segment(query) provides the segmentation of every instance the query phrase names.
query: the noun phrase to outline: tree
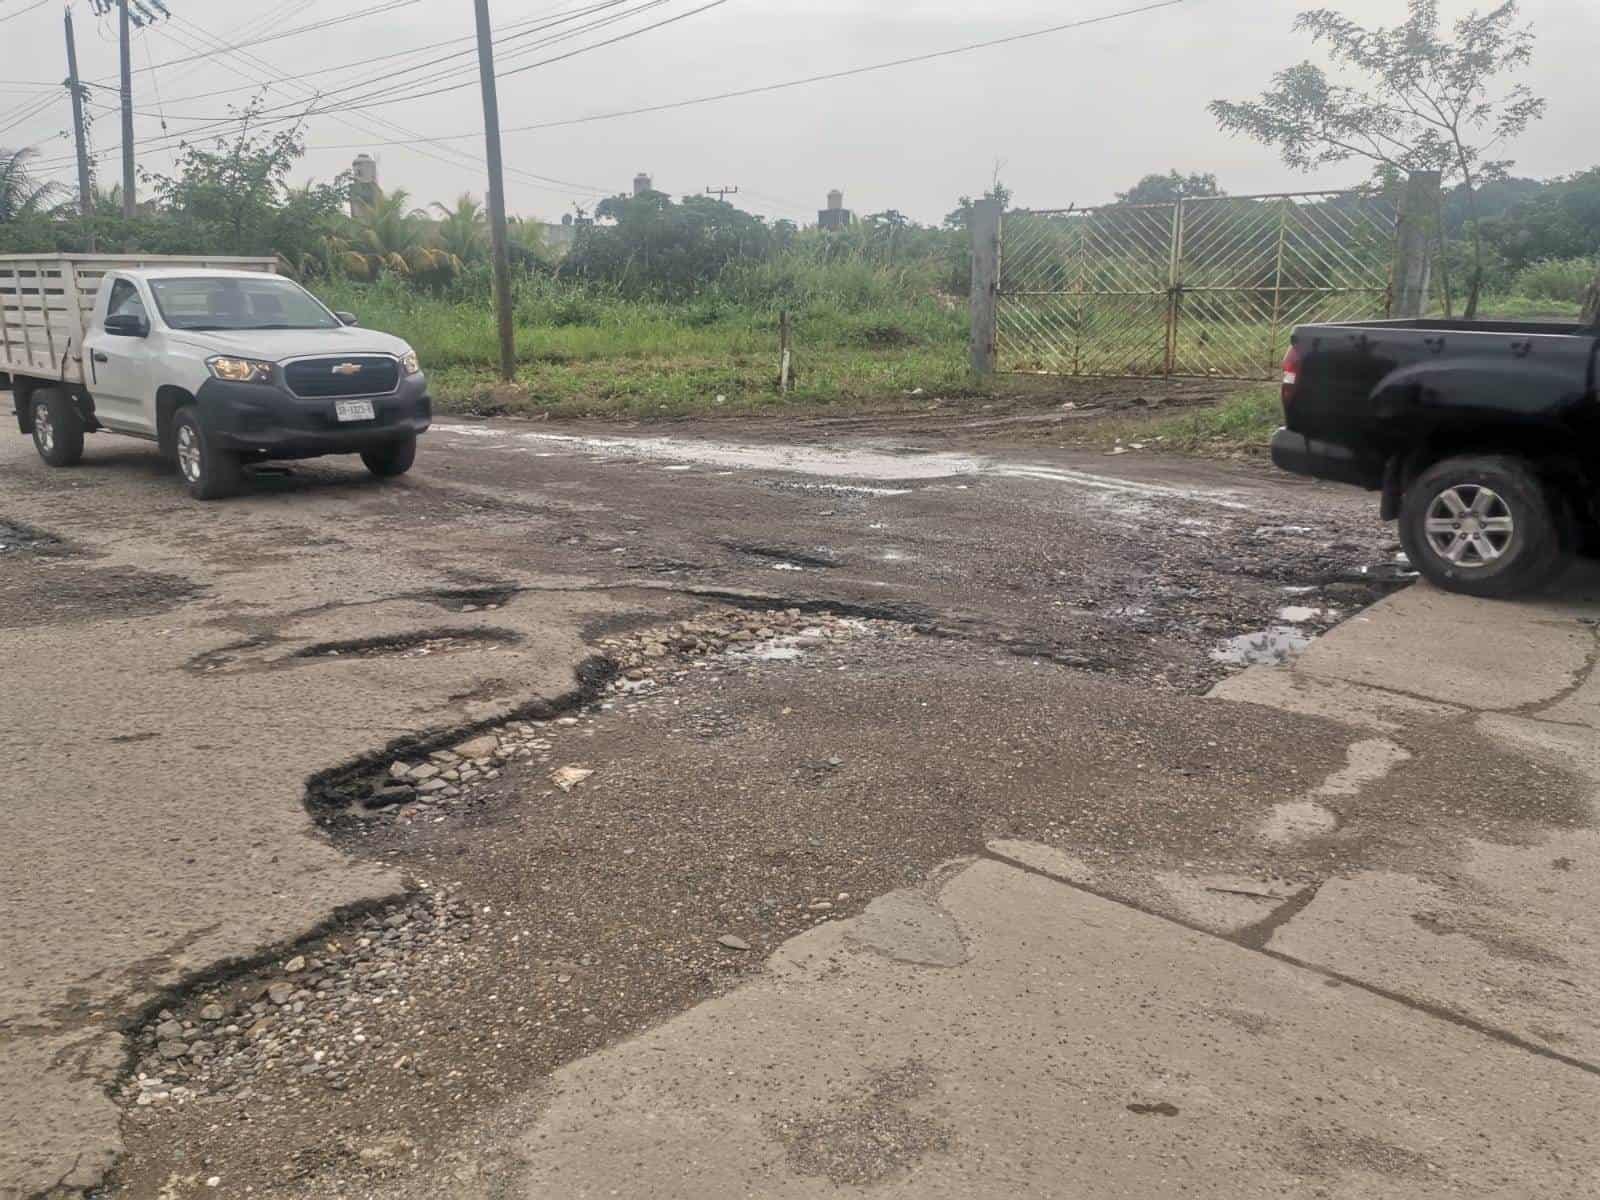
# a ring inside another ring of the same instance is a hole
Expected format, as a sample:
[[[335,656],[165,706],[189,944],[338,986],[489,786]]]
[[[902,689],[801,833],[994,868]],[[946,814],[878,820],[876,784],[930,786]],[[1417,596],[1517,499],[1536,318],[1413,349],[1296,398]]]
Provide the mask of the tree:
[[[468,194],[464,193],[457,198],[453,208],[437,201],[431,206],[442,215],[435,232],[440,247],[463,263],[474,262],[487,257],[489,246],[487,217],[481,203]]]
[[[295,189],[287,183],[289,173],[304,153],[304,135],[299,125],[265,136],[252,132],[254,104],[243,111],[241,131],[231,140],[219,139],[209,147],[188,143],[181,145],[174,175],[147,175],[160,209],[188,232],[194,252],[211,250],[235,254],[279,253],[293,263],[315,250],[346,202],[349,182],[342,176],[332,184],[309,183]]]
[[[525,269],[529,269],[547,262],[553,257],[546,238],[544,224],[537,218],[526,218],[513,216],[509,218],[507,227],[509,248],[513,263]]]
[[[0,149],[0,222],[20,221],[25,218],[43,215],[64,192],[60,185],[39,179],[33,175],[28,161],[37,153],[31,148]]]
[[[737,259],[766,259],[773,244],[773,231],[762,219],[720,199],[701,195],[687,196],[678,204],[662,193],[649,191],[637,195],[607,198],[596,205],[595,216],[612,224],[580,225],[575,244],[566,259],[563,270],[616,284],[631,294],[653,293],[677,298],[692,295]]]
[[[969,228],[972,212],[975,202],[970,196],[964,195],[959,198],[957,208],[943,218],[943,225],[946,229],[963,231]],[[1004,208],[1009,208],[1013,192],[997,179],[990,189],[983,194],[982,199],[999,200]]]
[[[1511,161],[1485,159],[1490,148],[1516,137],[1545,112],[1546,103],[1523,84],[1498,86],[1498,78],[1529,66],[1533,49],[1532,27],[1518,24],[1518,0],[1506,0],[1485,14],[1470,13],[1453,24],[1448,38],[1441,33],[1438,0],[1407,0],[1407,19],[1397,27],[1368,29],[1330,9],[1311,10],[1297,15],[1293,26],[1327,47],[1332,64],[1364,74],[1360,87],[1338,82],[1309,60],[1273,76],[1273,87],[1254,102],[1213,101],[1208,108],[1223,129],[1277,148],[1286,164],[1302,171],[1359,158],[1369,161],[1380,178],[1391,179],[1414,170],[1434,170],[1462,184],[1466,198],[1474,264],[1464,316],[1475,317],[1483,280],[1483,247],[1475,196],[1480,181],[1505,177]]]
[[[1170,204],[1186,198],[1218,197],[1224,194],[1217,184],[1216,175],[1209,173],[1191,173],[1185,176],[1173,169],[1166,174],[1153,173],[1145,175],[1129,191],[1116,193],[1118,204]]]
[[[410,208],[409,193],[402,188],[392,192],[380,193],[354,223],[353,251],[365,259],[369,278],[385,270],[397,275],[421,277],[440,283],[461,269],[461,261],[444,248],[429,246],[430,234],[425,210]]]

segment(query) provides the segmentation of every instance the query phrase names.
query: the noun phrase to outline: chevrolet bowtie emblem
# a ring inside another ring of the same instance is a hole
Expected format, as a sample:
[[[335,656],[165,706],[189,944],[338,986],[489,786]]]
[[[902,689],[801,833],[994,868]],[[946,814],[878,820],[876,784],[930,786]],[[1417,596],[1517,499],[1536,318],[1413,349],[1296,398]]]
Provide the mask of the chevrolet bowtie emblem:
[[[361,372],[362,368],[360,364],[347,362],[336,365],[331,368],[331,372],[336,375],[348,376],[356,374]]]

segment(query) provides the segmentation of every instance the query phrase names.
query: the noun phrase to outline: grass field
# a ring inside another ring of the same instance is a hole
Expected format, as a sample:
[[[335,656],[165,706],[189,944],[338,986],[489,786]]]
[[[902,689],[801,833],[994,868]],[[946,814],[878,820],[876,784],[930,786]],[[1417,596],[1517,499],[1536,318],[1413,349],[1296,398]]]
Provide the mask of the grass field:
[[[729,288],[686,304],[626,299],[604,290],[537,279],[519,280],[515,306],[517,373],[515,387],[498,380],[496,331],[491,312],[481,301],[429,296],[396,284],[330,284],[316,289],[331,306],[356,311],[363,324],[403,336],[419,351],[441,409],[461,413],[643,416],[891,401],[915,392],[952,398],[984,390],[967,369],[966,306],[939,295],[917,272],[847,265],[755,282],[748,297]],[[779,388],[780,311],[791,311],[794,386],[787,396]]]
[[[966,303],[939,292],[928,271],[849,262],[828,265],[778,262],[732,274],[704,296],[678,303],[626,298],[612,291],[549,278],[520,278],[515,294],[516,382],[509,387],[498,380],[495,324],[482,286],[462,286],[460,295],[432,295],[391,280],[372,285],[338,282],[316,288],[330,306],[355,311],[365,325],[404,336],[419,351],[441,412],[487,415],[624,416],[637,418],[839,407],[886,407],[1037,392],[1038,378],[979,380],[968,371]],[[1117,438],[1186,453],[1229,454],[1262,447],[1278,420],[1275,387],[1247,388],[1218,406],[1164,418],[1110,418],[1096,423],[1090,440],[1114,445]],[[1486,297],[1483,315],[1517,319],[1572,319],[1578,306],[1546,297]],[[785,396],[778,387],[780,311],[792,315],[795,387]]]

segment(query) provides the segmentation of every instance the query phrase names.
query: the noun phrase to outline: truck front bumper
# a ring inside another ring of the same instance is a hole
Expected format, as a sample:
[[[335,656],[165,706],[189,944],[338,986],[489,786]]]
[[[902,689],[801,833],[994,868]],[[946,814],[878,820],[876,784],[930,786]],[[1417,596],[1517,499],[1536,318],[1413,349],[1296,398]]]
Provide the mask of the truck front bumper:
[[[209,379],[195,394],[200,418],[214,447],[231,452],[263,454],[270,458],[287,459],[353,452],[426,432],[431,422],[431,404],[424,374],[406,376],[392,394],[358,398],[372,401],[375,419],[350,422],[336,419],[334,398],[300,398],[279,387]]]
[[[1273,463],[1282,470],[1317,478],[1352,484],[1370,489],[1380,488],[1383,478],[1383,462],[1359,455],[1349,447],[1336,443],[1313,439],[1280,427],[1271,440],[1270,449]]]

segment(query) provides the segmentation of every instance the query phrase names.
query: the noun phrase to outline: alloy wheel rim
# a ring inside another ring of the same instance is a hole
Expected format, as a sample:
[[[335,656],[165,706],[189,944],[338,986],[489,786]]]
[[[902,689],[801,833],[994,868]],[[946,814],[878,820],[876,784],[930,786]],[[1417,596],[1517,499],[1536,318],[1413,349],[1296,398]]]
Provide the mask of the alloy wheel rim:
[[[1492,565],[1507,553],[1515,536],[1515,521],[1509,506],[1499,494],[1483,484],[1463,483],[1443,490],[1431,501],[1425,517],[1424,530],[1430,549],[1451,565],[1470,570],[1478,570]]]
[[[192,427],[185,425],[179,429],[177,436],[177,455],[181,470],[186,479],[196,483],[200,477],[200,452],[198,440]]]

